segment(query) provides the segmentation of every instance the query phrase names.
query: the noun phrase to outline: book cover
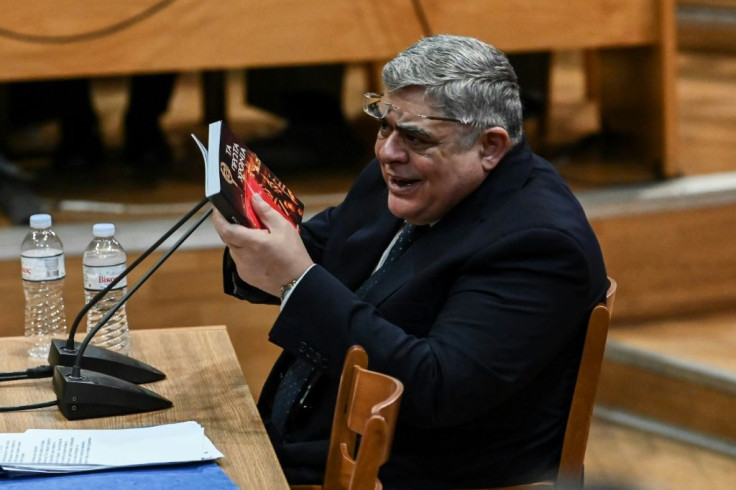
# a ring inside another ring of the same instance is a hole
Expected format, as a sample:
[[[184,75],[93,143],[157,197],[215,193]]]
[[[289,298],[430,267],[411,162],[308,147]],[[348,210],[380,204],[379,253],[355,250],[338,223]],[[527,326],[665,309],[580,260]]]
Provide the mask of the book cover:
[[[223,121],[217,121],[209,124],[208,143],[207,148],[192,134],[204,156],[205,166],[205,195],[227,220],[252,228],[265,229],[252,208],[251,199],[254,193],[258,193],[273,208],[286,218],[296,227],[301,223],[304,208],[303,204],[289,188],[245,145],[237,137]]]

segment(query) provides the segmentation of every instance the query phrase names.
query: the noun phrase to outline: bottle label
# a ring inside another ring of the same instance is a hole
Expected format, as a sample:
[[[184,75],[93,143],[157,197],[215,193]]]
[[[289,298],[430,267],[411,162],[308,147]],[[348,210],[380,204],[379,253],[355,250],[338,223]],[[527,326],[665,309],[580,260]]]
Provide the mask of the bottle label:
[[[34,257],[25,255],[21,255],[22,276],[22,280],[35,282],[46,281],[51,281],[65,278],[65,271],[64,256],[62,252],[55,255],[44,257]]]
[[[125,270],[125,263],[120,264],[100,266],[91,266],[83,265],[84,289],[98,291],[103,289],[109,285],[119,275]],[[111,289],[115,290],[123,288],[127,286],[127,276],[126,276]]]

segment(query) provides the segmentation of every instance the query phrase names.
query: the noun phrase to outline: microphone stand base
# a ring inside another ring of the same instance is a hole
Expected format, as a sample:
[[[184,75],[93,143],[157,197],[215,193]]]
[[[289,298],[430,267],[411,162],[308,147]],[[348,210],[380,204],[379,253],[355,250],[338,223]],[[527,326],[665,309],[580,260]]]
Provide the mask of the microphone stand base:
[[[75,376],[73,372],[74,368],[66,366],[56,366],[53,378],[53,387],[57,397],[59,410],[67,419],[72,420],[94,418],[154,411],[172,407],[174,403],[150,390],[127,381],[104,374],[80,368],[79,376]]]
[[[165,378],[165,374],[154,367],[125,355],[89,344],[84,350],[80,365],[82,368],[116,377],[137,384],[141,384],[159,381]],[[64,366],[73,367],[82,342],[74,342],[74,349],[67,349],[67,339],[54,339],[51,344],[48,359],[50,366]]]

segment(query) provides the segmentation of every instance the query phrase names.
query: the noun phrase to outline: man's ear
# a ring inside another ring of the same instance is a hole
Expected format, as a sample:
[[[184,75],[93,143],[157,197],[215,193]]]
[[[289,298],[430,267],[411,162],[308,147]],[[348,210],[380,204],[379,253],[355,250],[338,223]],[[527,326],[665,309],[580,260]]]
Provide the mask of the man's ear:
[[[488,171],[492,170],[511,149],[511,142],[510,137],[505,129],[498,127],[494,127],[484,130],[480,137],[481,145],[481,159],[484,170]]]

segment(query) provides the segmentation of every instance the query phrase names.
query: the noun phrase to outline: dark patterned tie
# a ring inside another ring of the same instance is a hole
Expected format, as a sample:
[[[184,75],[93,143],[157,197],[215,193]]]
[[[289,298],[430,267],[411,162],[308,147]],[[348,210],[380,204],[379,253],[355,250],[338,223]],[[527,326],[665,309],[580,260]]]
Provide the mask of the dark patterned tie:
[[[278,386],[271,411],[271,421],[281,435],[285,434],[286,426],[290,415],[304,389],[317,373],[315,366],[301,357],[298,357],[287,370]],[[411,244],[417,236],[419,231],[428,228],[423,226],[419,227],[406,223],[383,264],[356,290],[356,294],[362,298],[383,278],[399,257]]]
[[[315,368],[312,364],[300,357],[298,357],[289,367],[285,373],[278,386],[274,399],[271,411],[271,420],[274,426],[282,436],[285,434],[286,425],[290,414],[297,402],[297,398],[309,381],[312,376],[316,374]]]
[[[373,273],[356,291],[357,295],[362,298],[377,284],[382,280],[400,256],[411,244],[417,236],[419,231],[426,227],[418,227],[412,224],[406,223],[399,236],[390,251],[385,261],[380,268]]]

